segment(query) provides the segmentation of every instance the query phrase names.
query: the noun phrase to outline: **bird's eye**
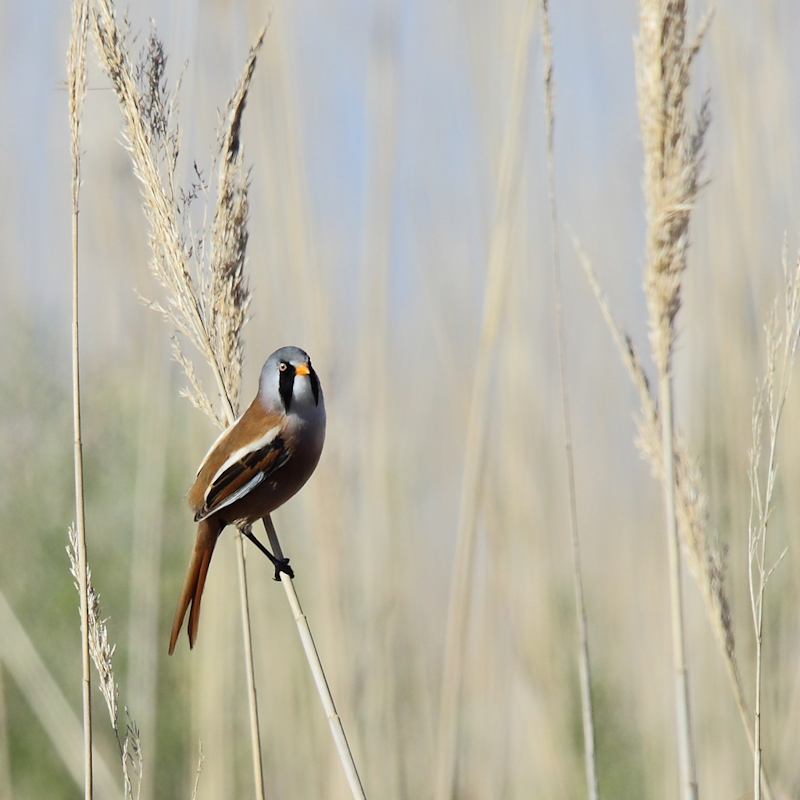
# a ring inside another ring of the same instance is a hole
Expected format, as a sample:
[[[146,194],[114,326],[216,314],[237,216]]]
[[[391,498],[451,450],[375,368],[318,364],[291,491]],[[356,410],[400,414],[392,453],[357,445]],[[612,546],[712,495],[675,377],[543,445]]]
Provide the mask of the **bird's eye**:
[[[282,372],[286,370],[288,365],[287,364],[287,363],[283,361],[279,363],[279,370]]]

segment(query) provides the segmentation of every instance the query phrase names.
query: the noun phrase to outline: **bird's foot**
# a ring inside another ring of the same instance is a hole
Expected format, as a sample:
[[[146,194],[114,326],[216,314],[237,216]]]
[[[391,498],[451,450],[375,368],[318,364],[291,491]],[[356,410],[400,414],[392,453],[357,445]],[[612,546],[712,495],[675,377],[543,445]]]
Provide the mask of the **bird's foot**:
[[[285,557],[278,558],[274,555],[261,543],[248,526],[241,529],[241,531],[271,562],[275,568],[274,581],[281,581],[280,574],[283,573],[287,574],[289,578],[294,578],[294,573],[292,569],[289,565],[289,558]]]
[[[294,579],[294,571],[289,565],[290,558],[279,558],[272,556],[272,562],[275,568],[274,579],[276,581],[281,581],[280,574],[285,573],[290,579]]]

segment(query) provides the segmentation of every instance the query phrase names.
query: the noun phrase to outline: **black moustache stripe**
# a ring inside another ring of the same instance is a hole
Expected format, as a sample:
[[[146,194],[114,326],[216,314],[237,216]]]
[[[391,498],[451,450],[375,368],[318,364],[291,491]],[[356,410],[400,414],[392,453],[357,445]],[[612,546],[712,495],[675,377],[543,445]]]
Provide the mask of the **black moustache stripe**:
[[[294,383],[296,376],[296,370],[292,365],[285,362],[281,362],[286,364],[286,368],[279,372],[279,393],[286,413],[288,413],[292,404]],[[320,391],[320,383],[317,374],[309,362],[308,366],[309,370],[309,378],[314,399],[315,405],[319,405]]]
[[[313,395],[315,401],[315,405],[319,404],[320,385],[318,377],[316,373],[309,362],[309,368],[310,372],[309,376]]]
[[[282,400],[285,411],[289,413],[293,395],[293,387],[295,376],[295,369],[291,365],[287,363],[286,368],[279,372],[279,393]]]

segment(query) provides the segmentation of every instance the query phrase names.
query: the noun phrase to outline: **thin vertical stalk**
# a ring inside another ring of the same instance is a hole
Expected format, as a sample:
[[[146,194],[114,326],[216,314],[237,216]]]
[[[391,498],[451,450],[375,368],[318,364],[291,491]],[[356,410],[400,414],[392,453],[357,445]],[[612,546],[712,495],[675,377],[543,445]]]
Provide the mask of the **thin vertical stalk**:
[[[264,800],[263,764],[262,759],[260,725],[257,710],[257,696],[255,684],[255,672],[250,623],[249,604],[246,570],[246,560],[243,542],[244,537],[241,532],[236,532],[236,547],[240,594],[240,603],[242,611],[243,635],[248,696],[250,703],[250,723],[251,743],[254,771],[255,793],[257,800]]]
[[[239,585],[240,610],[242,621],[242,629],[244,642],[245,662],[251,742],[256,800],[264,800],[264,781],[260,729],[255,681],[255,674],[250,613],[245,554],[241,532],[236,533],[236,556]],[[228,426],[235,422],[235,412],[228,393],[221,393],[224,411]]]
[[[88,3],[84,0],[75,0],[72,6],[72,26],[67,61],[68,68],[69,112],[71,135],[72,178],[71,182],[72,196],[72,353],[74,469],[76,507],[77,554],[79,561],[78,579],[80,596],[82,669],[82,693],[84,748],[84,798],[90,800],[93,796],[91,677],[91,666],[89,644],[88,571],[85,517],[81,419],[79,334],[79,202],[81,177],[80,162],[80,125],[86,89],[85,48],[88,23]]]
[[[757,623],[756,646],[756,691],[754,721],[754,742],[753,746],[754,758],[754,775],[753,779],[754,789],[754,800],[761,800],[761,784],[760,780],[762,765],[761,730],[761,700],[762,678],[762,613],[759,607]]]
[[[74,207],[72,222],[72,246],[73,268],[72,291],[72,353],[74,460],[76,509],[76,527],[78,538],[79,580],[81,624],[82,678],[82,694],[85,759],[84,763],[85,777],[85,799],[89,800],[93,797],[92,776],[92,720],[91,697],[91,663],[89,651],[88,612],[87,552],[85,518],[81,420],[79,354],[78,299],[78,214]]]
[[[750,453],[749,475],[751,490],[750,515],[748,526],[748,579],[755,638],[755,659],[756,663],[754,725],[752,741],[754,800],[761,800],[762,794],[769,795],[769,788],[764,771],[762,746],[763,609],[766,587],[773,573],[787,552],[786,547],[772,565],[767,567],[767,535],[769,522],[773,509],[773,500],[778,468],[777,457],[778,435],[800,335],[800,254],[793,274],[789,272],[785,245],[783,255],[785,317],[782,330],[778,318],[779,297],[775,301],[765,328],[767,336],[767,356],[766,375],[759,387],[754,403],[752,423],[753,444]],[[766,413],[769,436],[769,447],[763,489],[759,470],[761,458],[764,419]]]
[[[659,379],[659,396],[662,424],[662,446],[664,462],[664,489],[666,524],[668,541],[672,639],[676,706],[679,766],[681,779],[681,797],[685,800],[698,800],[698,791],[690,708],[688,669],[686,664],[684,634],[685,623],[684,616],[680,548],[677,523],[675,495],[675,465],[671,373],[666,371]]]
[[[762,682],[763,644],[763,601],[768,576],[765,568],[767,527],[776,472],[776,458],[777,430],[780,414],[775,418],[772,413],[775,360],[774,343],[778,338],[768,336],[768,375],[761,395],[756,401],[756,410],[753,423],[754,443],[751,467],[751,495],[756,502],[751,504],[751,514],[749,542],[749,584],[755,636],[755,663],[756,669],[755,682],[754,725],[752,741],[753,763],[754,800],[761,800],[762,795],[760,778],[763,770],[762,735]],[[764,500],[761,499],[758,471],[758,464],[761,448],[761,430],[764,402],[763,393],[767,393],[770,418],[770,446]],[[753,505],[758,510],[757,526],[753,522]],[[754,584],[758,576],[758,587]]]
[[[560,260],[555,182],[554,149],[554,89],[552,41],[548,0],[542,0],[542,34],[545,63],[544,74],[548,161],[548,181],[553,257],[553,283],[556,335],[561,389],[562,413],[569,499],[569,509],[573,564],[573,577],[579,644],[578,660],[581,695],[581,706],[584,742],[584,758],[588,797],[592,800],[599,800],[599,784],[597,770],[587,620],[583,591],[574,466],[569,397],[567,381]]]

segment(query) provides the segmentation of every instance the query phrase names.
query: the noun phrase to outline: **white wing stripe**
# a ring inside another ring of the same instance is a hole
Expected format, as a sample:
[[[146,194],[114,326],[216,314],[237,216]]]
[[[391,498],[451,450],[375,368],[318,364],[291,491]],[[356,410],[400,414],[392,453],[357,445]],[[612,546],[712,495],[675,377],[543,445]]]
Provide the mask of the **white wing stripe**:
[[[276,425],[265,433],[262,437],[237,450],[225,461],[212,478],[209,484],[209,488],[213,486],[217,480],[228,468],[248,455],[263,448],[274,440],[281,430],[281,425]],[[234,494],[240,496],[241,489]],[[251,484],[247,483],[246,487]]]
[[[226,498],[220,503],[203,515],[199,517],[197,521],[201,521],[211,515],[229,506],[247,494],[259,484],[263,481],[265,476],[263,472],[259,472],[249,481]]]

